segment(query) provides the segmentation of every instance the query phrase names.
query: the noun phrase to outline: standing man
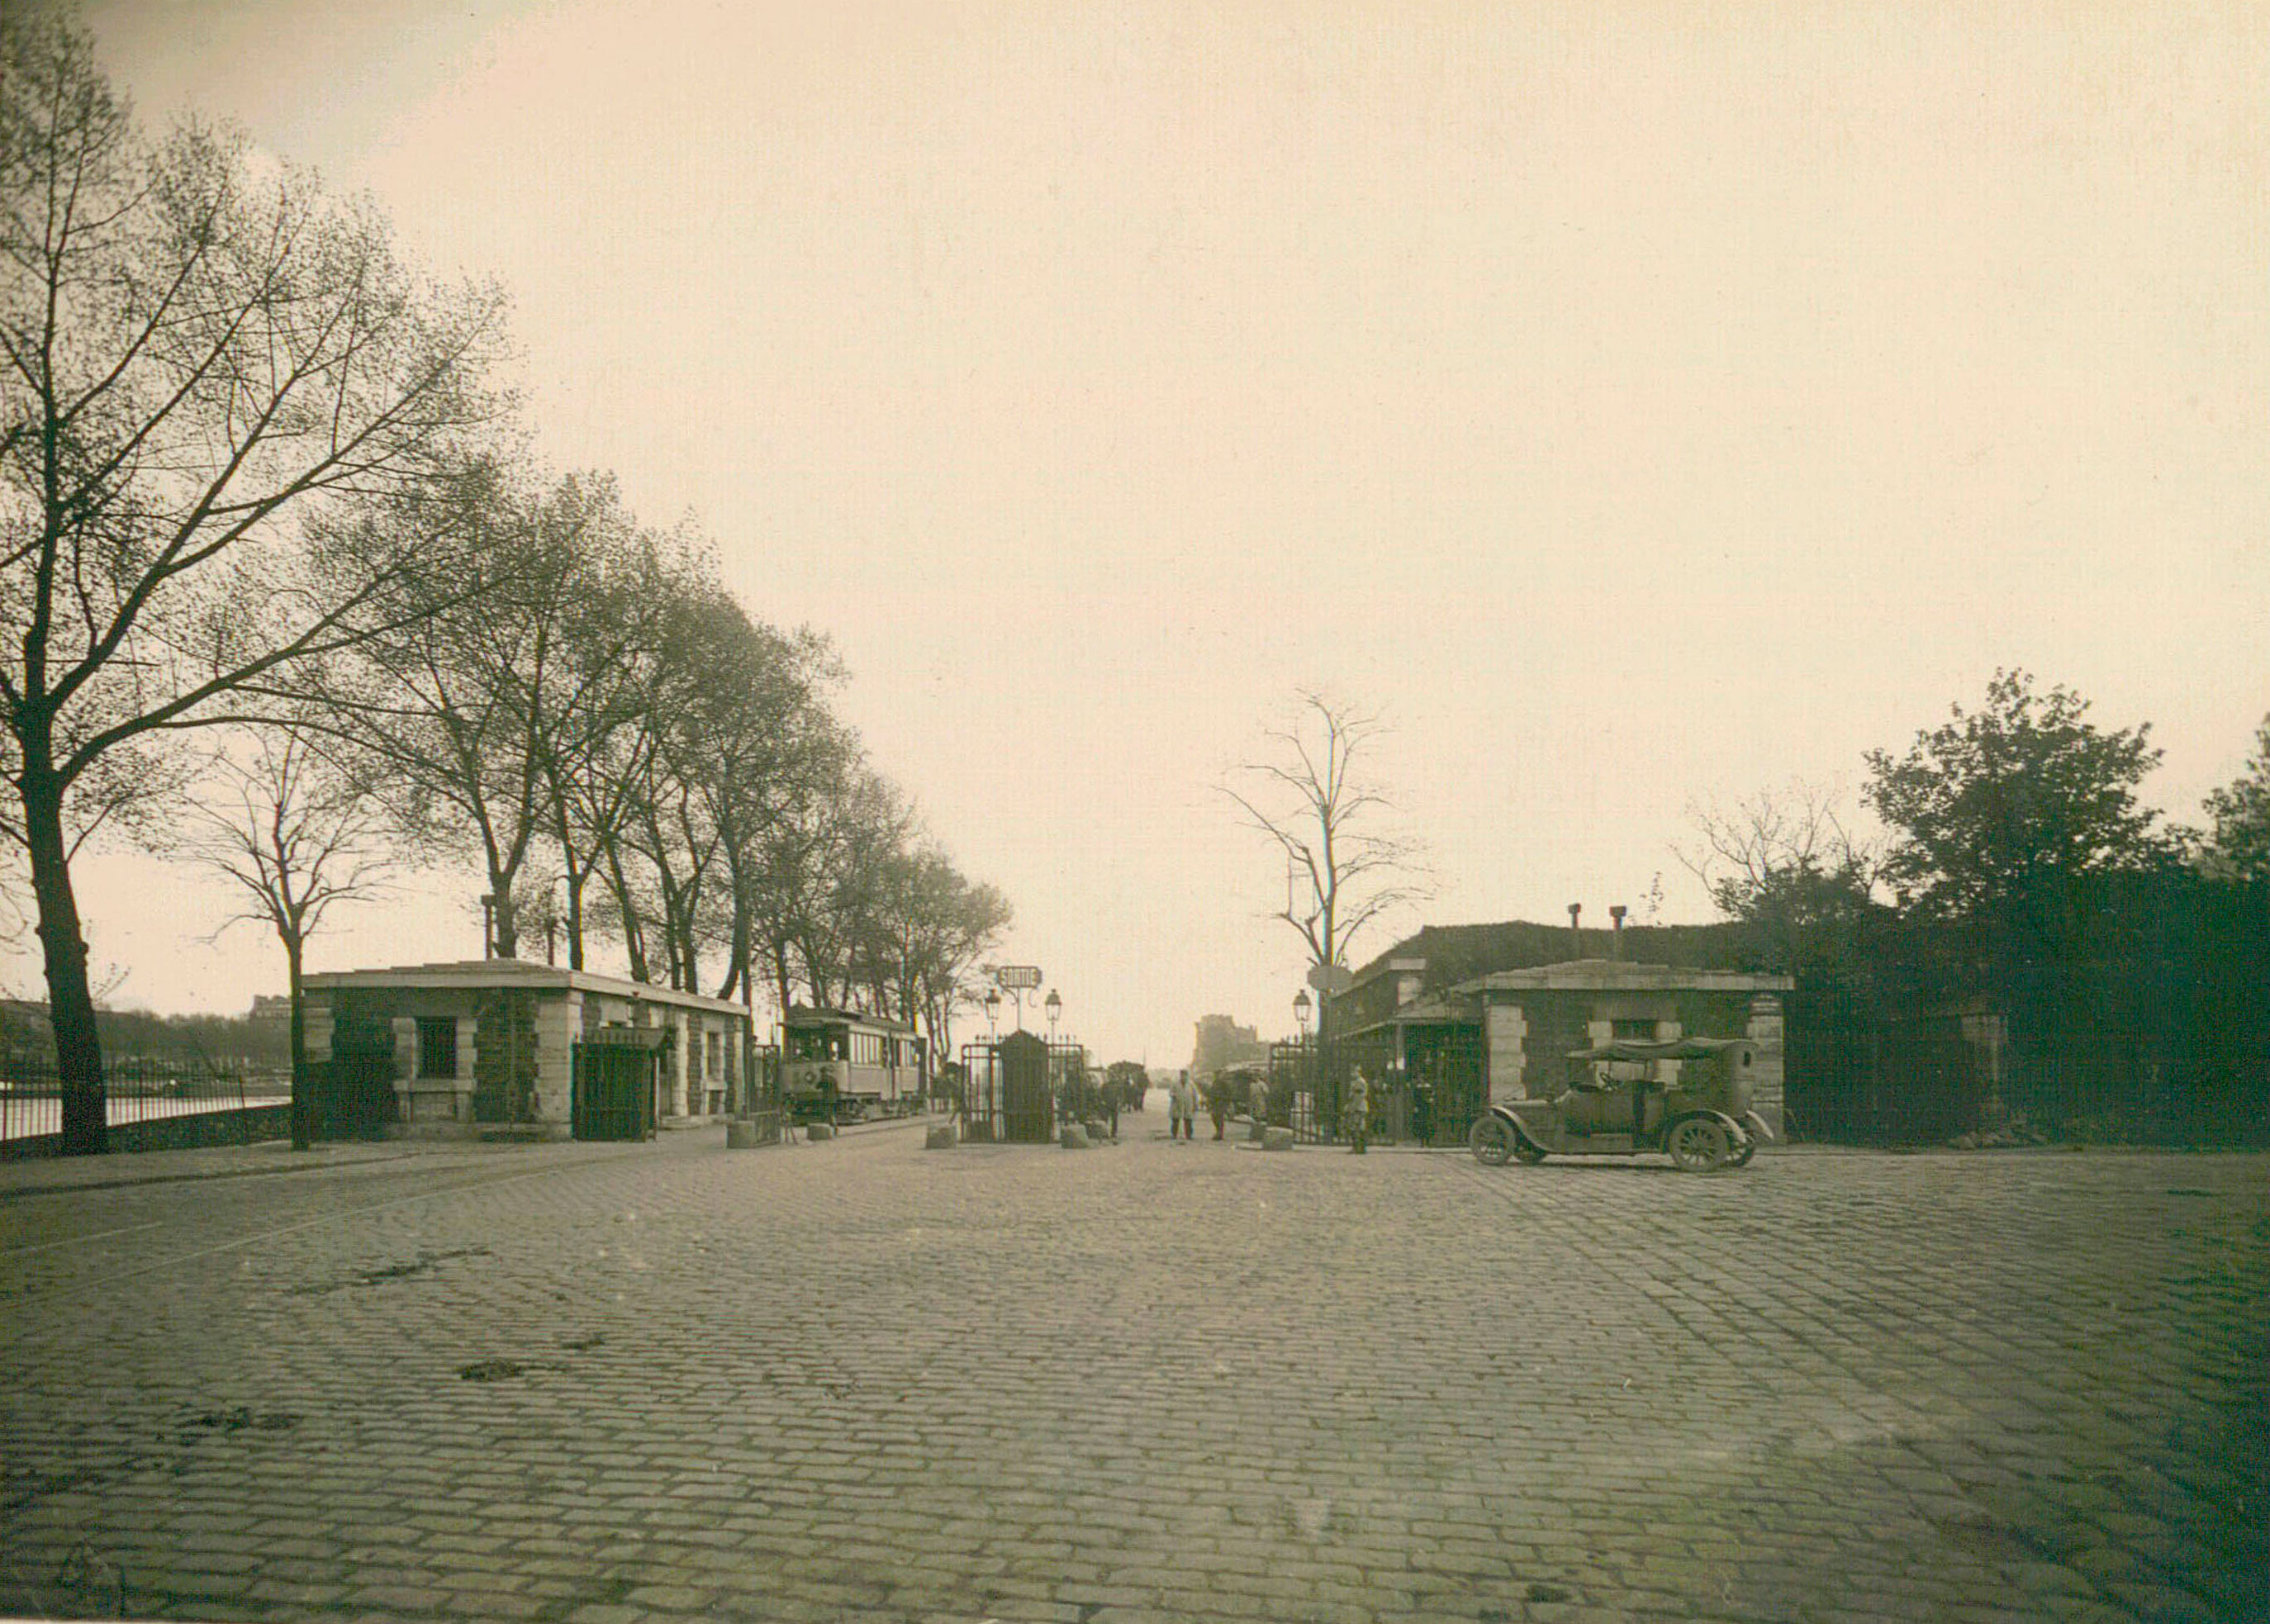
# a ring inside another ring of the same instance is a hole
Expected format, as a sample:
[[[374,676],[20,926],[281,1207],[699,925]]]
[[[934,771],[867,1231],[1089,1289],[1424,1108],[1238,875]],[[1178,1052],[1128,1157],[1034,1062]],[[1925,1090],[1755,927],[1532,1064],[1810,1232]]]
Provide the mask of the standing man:
[[[1360,1065],[1352,1074],[1342,1106],[1342,1128],[1349,1140],[1352,1153],[1363,1154],[1367,1149],[1370,1104],[1369,1078]]]
[[[1170,1143],[1179,1136],[1187,1138],[1191,1137],[1194,1111],[1193,1092],[1187,1070],[1179,1072],[1176,1081],[1170,1087]]]
[[[1207,1083],[1205,1103],[1213,1126],[1213,1138],[1218,1141],[1224,1138],[1226,1123],[1229,1109],[1230,1079],[1226,1073],[1216,1072]]]

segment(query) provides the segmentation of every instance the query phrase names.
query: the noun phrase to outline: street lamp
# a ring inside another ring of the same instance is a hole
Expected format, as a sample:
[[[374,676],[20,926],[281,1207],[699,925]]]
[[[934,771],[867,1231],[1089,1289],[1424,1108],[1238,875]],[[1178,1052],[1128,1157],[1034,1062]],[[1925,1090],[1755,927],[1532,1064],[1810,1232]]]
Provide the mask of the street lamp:
[[[990,990],[983,1001],[989,1027],[989,1041],[995,1036],[997,1027],[998,1006],[1001,1001],[998,989]]]
[[[1051,1044],[1055,1042],[1056,1027],[1062,1011],[1062,1001],[1056,990],[1051,989],[1043,1003],[1050,1027]]]
[[[1294,1002],[1294,1008],[1302,1040],[1304,1044],[1307,1041],[1308,1027],[1311,1006],[1307,990],[1297,990]]]
[[[555,898],[560,888],[568,883],[568,877],[564,874],[554,876],[545,893],[545,906],[544,920],[546,945],[546,966],[556,966],[556,935],[561,919]]]

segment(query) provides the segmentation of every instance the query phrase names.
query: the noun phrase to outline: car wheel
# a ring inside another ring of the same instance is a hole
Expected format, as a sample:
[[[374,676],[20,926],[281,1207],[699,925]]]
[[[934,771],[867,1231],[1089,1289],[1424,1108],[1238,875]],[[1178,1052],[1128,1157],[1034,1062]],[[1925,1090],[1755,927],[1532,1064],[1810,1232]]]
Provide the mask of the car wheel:
[[[1674,1124],[1670,1131],[1665,1144],[1674,1165],[1685,1172],[1708,1172],[1725,1163],[1733,1150],[1729,1136],[1720,1123],[1705,1116],[1689,1116]]]
[[[1517,1159],[1525,1165],[1534,1166],[1541,1164],[1547,1158],[1547,1152],[1523,1136],[1517,1134],[1514,1147],[1514,1153]]]
[[[1746,1137],[1732,1156],[1729,1165],[1735,1168],[1744,1167],[1754,1158],[1757,1149],[1757,1141],[1753,1138]]]
[[[1470,1134],[1470,1146],[1477,1160],[1488,1166],[1504,1166],[1516,1153],[1517,1142],[1513,1129],[1495,1116],[1486,1115],[1477,1119]]]

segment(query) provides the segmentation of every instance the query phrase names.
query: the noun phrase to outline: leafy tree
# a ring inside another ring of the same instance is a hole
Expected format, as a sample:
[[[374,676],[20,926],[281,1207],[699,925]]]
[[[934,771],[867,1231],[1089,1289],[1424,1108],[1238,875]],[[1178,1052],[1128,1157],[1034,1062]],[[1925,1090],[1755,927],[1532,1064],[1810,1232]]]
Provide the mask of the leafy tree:
[[[365,638],[383,620],[392,582],[421,561],[401,552],[367,557],[360,575],[314,569],[301,538],[312,515],[417,488],[442,456],[499,415],[483,379],[501,339],[501,301],[493,290],[434,291],[397,263],[384,222],[366,206],[332,202],[303,171],[253,162],[241,137],[190,124],[147,141],[97,68],[88,35],[44,6],[0,8],[0,718],[14,826],[29,858],[63,1088],[64,1148],[80,1154],[106,1147],[101,1053],[70,862],[75,841],[104,807],[132,795],[143,763],[164,761],[172,732],[252,712],[305,661]]]
[[[570,476],[541,493],[516,489],[511,474],[492,464],[469,470],[455,483],[456,501],[396,503],[329,539],[337,556],[454,545],[456,567],[418,572],[398,582],[394,624],[358,648],[325,691],[328,702],[386,790],[400,827],[417,842],[470,844],[479,855],[493,905],[496,953],[516,958],[523,912],[514,899],[522,871],[551,822],[554,802],[547,768],[569,740],[589,733],[595,708],[612,698],[606,661],[577,646],[575,633],[601,592],[593,531],[616,519],[611,482]]]
[[[2028,672],[1997,671],[1983,708],[1969,713],[1957,704],[1947,724],[1920,733],[1903,757],[1873,751],[1867,798],[1894,832],[1881,872],[1925,914],[1966,925],[1994,955],[2050,951],[2073,939],[2078,923],[2077,885],[2087,876],[2155,867],[2173,857],[2174,842],[2157,826],[2159,814],[2137,804],[2134,791],[2160,759],[2146,725],[2107,732],[2087,721],[2088,702],[2061,686],[2036,693]]]
[[[935,845],[925,844],[896,853],[885,866],[883,903],[874,922],[874,936],[868,950],[886,1007],[897,1018],[924,1031],[940,1057],[950,1051],[952,1016],[961,1005],[982,994],[975,972],[980,960],[996,945],[1013,918],[1007,900],[992,886],[968,882]]]
[[[2210,792],[2204,805],[2213,827],[2203,847],[2204,867],[2215,877],[2250,881],[2270,881],[2270,717],[2266,717],[2257,734],[2255,753],[2240,776],[2226,786]]]

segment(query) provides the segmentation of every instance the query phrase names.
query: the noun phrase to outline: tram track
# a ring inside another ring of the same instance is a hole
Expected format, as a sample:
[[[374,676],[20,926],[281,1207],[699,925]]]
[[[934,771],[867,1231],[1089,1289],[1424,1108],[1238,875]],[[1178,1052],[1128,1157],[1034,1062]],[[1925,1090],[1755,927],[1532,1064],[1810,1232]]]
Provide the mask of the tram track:
[[[0,1206],[0,1220],[84,1213],[97,1204],[113,1217],[127,1216],[141,1189],[169,1205],[202,1197],[220,1212],[186,1219],[167,1216],[0,1246],[0,1302],[67,1303],[158,1274],[423,1201],[654,1157],[659,1147],[652,1141],[608,1153],[553,1157],[532,1168],[515,1161],[490,1168],[471,1167],[458,1155],[434,1166],[421,1152],[356,1161],[335,1167],[275,1169],[291,1177],[252,1176],[249,1171],[93,1184],[21,1192],[51,1198],[85,1195],[91,1202],[42,1201],[33,1207]],[[109,1245],[139,1250],[141,1238],[189,1223],[224,1224],[248,1209],[260,1220],[291,1213],[290,1222],[266,1221],[212,1244],[108,1262],[90,1250]],[[924,1119],[911,1117],[857,1124],[843,1136],[848,1146],[919,1124]],[[356,1199],[351,1184],[382,1181],[396,1191],[376,1199]],[[418,1182],[419,1188],[402,1190],[403,1182]]]
[[[530,1168],[502,1168],[466,1175],[462,1165],[424,1172],[406,1168],[380,1176],[441,1178],[448,1181],[372,1200],[330,1200],[321,1211],[284,1224],[268,1223],[219,1242],[113,1266],[90,1262],[83,1252],[74,1257],[70,1249],[87,1248],[166,1227],[165,1220],[156,1220],[0,1249],[0,1301],[60,1303],[85,1298],[132,1281],[327,1227],[350,1223],[375,1213],[440,1198],[634,1160],[649,1152],[644,1147]],[[63,1278],[50,1283],[30,1278],[9,1278],[18,1259],[34,1260],[33,1269],[52,1261],[63,1264]],[[338,1169],[339,1173],[381,1167],[394,1168],[412,1156]],[[133,1186],[111,1186],[101,1192],[109,1196]],[[100,1269],[92,1279],[82,1272],[90,1266]],[[301,1198],[310,1193],[304,1186],[290,1193]]]

